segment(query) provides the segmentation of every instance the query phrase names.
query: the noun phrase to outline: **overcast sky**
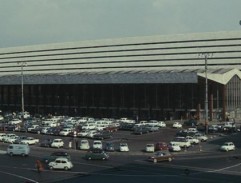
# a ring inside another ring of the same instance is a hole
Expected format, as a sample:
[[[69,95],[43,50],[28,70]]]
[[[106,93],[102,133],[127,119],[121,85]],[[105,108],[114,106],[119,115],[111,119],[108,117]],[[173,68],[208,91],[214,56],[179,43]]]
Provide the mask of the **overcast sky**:
[[[87,40],[141,36],[176,34],[204,32],[227,31],[236,31],[241,30],[239,23],[241,19],[241,0],[0,0],[0,47],[8,47],[26,45]]]

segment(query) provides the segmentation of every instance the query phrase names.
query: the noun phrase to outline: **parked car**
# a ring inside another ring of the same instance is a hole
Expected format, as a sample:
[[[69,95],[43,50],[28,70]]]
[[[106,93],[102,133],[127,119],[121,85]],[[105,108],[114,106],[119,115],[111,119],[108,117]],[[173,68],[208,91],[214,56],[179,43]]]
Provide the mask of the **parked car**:
[[[179,122],[174,122],[173,124],[173,128],[182,128],[182,124]]]
[[[98,140],[94,140],[93,143],[93,147],[92,145],[93,149],[102,149],[103,148],[102,141]]]
[[[85,159],[90,160],[107,160],[109,159],[109,155],[104,151],[101,149],[94,149],[92,150],[87,152],[85,156]]]
[[[134,130],[133,134],[137,134],[141,135],[147,133],[149,133],[149,129],[147,127],[143,125],[144,126],[136,127],[135,126]]]
[[[233,142],[225,142],[222,146],[221,144],[220,150],[223,151],[229,151],[233,150],[234,151],[236,147],[235,146]]]
[[[154,152],[155,150],[155,145],[153,144],[146,144],[145,151],[148,152]]]
[[[22,138],[21,143],[31,145],[39,143],[39,139],[37,139],[33,137],[28,137],[25,139],[23,139]]]
[[[171,142],[172,143],[178,144],[181,148],[187,148],[191,146],[191,143],[184,137],[178,137],[174,138]]]
[[[173,152],[177,152],[181,151],[181,147],[177,144],[172,142],[170,142],[168,146],[169,150],[169,151]]]
[[[99,139],[100,140],[113,138],[112,137],[113,134],[111,132],[107,131],[102,131],[93,135],[93,139]]]
[[[208,139],[209,138],[205,135],[200,133],[197,133],[193,136],[198,139],[202,142],[206,142]]]
[[[69,154],[67,152],[63,151],[58,151],[51,153],[49,156],[45,157],[44,157],[42,161],[46,163],[48,163],[52,161],[56,161],[55,160],[60,157],[68,158],[66,159],[71,160],[71,158]]]
[[[169,150],[167,149],[169,149],[167,143],[165,142],[157,142],[155,145],[155,151]]]
[[[119,148],[120,152],[128,152],[129,150],[128,144],[126,143],[120,143]]]
[[[60,169],[69,170],[73,168],[73,164],[72,163],[68,158],[60,157],[58,158],[57,158],[53,161],[48,164],[49,168],[49,169],[53,170],[51,169]]]
[[[192,144],[199,144],[200,141],[196,138],[191,136],[186,136],[185,138]]]
[[[90,149],[90,145],[88,140],[84,139],[83,138],[80,142],[80,144],[79,149],[82,150],[89,150]]]
[[[156,163],[162,161],[169,161],[169,162],[173,160],[174,158],[174,156],[167,151],[157,151],[154,155],[149,157],[148,160],[153,162]]]
[[[51,142],[51,147],[54,147],[59,148],[64,146],[64,143],[62,139],[54,139],[52,143]]]
[[[40,144],[41,147],[51,147],[51,145],[53,141],[52,139],[44,139]]]
[[[159,131],[160,127],[159,126],[151,125],[146,125],[147,130],[150,132],[154,132]]]
[[[113,151],[111,152],[115,151],[115,147],[113,142],[106,142],[105,149],[105,151]]]

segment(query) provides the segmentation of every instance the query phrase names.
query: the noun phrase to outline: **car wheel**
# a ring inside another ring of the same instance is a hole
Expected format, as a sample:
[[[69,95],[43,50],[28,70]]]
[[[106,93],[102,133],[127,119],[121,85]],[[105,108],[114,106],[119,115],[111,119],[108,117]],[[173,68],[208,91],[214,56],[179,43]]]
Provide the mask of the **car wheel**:
[[[172,160],[171,156],[170,158],[169,156],[168,161],[171,162]]]
[[[25,157],[25,154],[24,153],[20,154],[24,157]]]
[[[89,160],[91,160],[91,157],[86,158]]]
[[[70,169],[66,166],[65,168],[64,166],[64,170],[68,171],[66,170]]]
[[[11,156],[13,156],[13,153],[11,152],[8,154]]]
[[[53,167],[51,166],[48,168],[51,170],[53,170]]]
[[[153,163],[157,163],[157,159],[153,159]]]
[[[102,160],[106,160],[105,156],[104,158],[103,156]]]

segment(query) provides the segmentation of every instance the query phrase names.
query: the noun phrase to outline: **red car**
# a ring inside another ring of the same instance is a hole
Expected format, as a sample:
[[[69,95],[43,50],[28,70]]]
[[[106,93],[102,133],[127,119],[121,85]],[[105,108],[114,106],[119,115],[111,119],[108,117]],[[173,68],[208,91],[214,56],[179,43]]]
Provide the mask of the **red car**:
[[[165,142],[157,142],[155,145],[155,151],[158,151],[169,150],[168,144]]]

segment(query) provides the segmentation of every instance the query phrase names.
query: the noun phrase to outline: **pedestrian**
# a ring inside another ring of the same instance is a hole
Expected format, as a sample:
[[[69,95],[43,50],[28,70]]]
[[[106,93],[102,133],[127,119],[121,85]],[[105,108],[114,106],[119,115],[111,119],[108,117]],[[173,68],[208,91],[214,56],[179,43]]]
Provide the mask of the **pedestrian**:
[[[35,165],[38,173],[40,173],[44,170],[43,165],[40,160],[36,160],[36,164]]]

